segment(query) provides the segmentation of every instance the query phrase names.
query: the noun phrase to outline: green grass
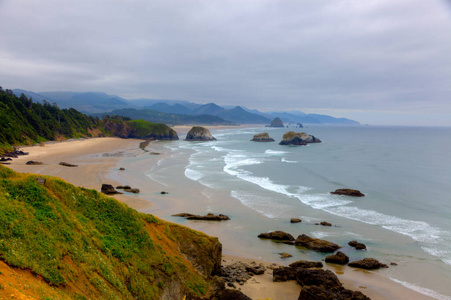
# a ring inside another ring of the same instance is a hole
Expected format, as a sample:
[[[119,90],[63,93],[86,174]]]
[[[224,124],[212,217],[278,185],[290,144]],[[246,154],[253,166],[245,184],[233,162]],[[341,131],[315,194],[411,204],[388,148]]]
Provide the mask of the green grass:
[[[156,240],[152,239],[146,229],[146,223],[161,229],[160,235],[175,245],[178,239],[204,247],[210,245],[210,238],[198,232],[162,221],[151,215],[141,214],[118,201],[90,189],[78,188],[59,179],[47,177],[45,186],[37,183],[36,176],[16,173],[0,165],[0,258],[12,266],[30,270],[34,273],[42,276],[46,282],[57,287],[77,282],[81,278],[88,278],[92,290],[109,299],[158,299],[166,282],[178,278],[183,278],[187,295],[203,295],[209,286],[204,278],[186,266],[186,262],[180,253],[174,255]]]

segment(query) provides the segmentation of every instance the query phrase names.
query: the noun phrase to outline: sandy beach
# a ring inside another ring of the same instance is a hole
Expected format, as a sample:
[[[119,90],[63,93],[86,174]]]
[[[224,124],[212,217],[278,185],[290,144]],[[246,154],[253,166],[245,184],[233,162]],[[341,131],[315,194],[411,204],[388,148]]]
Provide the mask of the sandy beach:
[[[155,179],[143,178],[137,181],[137,177],[132,175],[135,169],[144,172],[139,160],[134,162],[133,157],[146,151],[139,148],[140,140],[131,140],[115,138],[97,138],[48,144],[42,147],[38,146],[21,148],[30,154],[14,159],[8,167],[19,172],[56,176],[61,178],[75,185],[93,189],[99,190],[103,182],[115,185],[127,184],[140,188],[141,192],[138,196],[134,195],[118,195],[114,197],[140,212],[151,212],[158,216],[160,211],[172,211],[181,212],[192,208],[191,213],[197,205],[206,205],[205,196],[198,190],[186,190],[190,187],[182,186],[177,187],[171,186],[169,195],[160,194],[167,187],[164,182],[159,182]],[[362,271],[347,267],[326,265],[325,268],[329,269],[336,273],[346,288],[361,291],[373,299],[433,299],[402,286],[375,272]],[[301,288],[294,282],[278,283],[272,283],[271,271],[265,274],[256,276],[239,288],[253,299],[297,299]],[[163,147],[155,147],[159,152],[147,152],[150,163],[157,164],[166,159],[173,159],[169,153],[161,151]],[[246,261],[255,260],[249,255],[231,256],[228,252],[227,245],[224,245],[225,253],[223,260],[226,265],[235,261]],[[220,233],[222,227],[211,224],[201,224],[194,229],[208,227],[208,234]],[[190,127],[176,127],[178,134],[186,133]],[[60,161],[78,165],[78,167],[66,167],[59,165]],[[43,162],[43,165],[25,165],[30,160]],[[280,261],[263,261],[267,266],[275,263],[280,264]],[[192,202],[182,201],[188,192]],[[127,158],[127,165],[122,164],[124,158]],[[120,171],[119,167],[124,167],[126,171]],[[154,203],[153,199],[158,200],[158,206]],[[152,148],[152,142],[148,149]]]

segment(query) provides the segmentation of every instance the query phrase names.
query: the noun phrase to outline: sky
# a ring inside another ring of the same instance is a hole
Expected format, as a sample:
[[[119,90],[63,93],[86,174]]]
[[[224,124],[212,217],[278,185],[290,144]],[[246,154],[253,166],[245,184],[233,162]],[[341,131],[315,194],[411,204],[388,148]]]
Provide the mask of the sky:
[[[147,98],[187,100],[197,103],[215,102],[220,105],[241,105],[262,111],[281,111],[294,110],[350,118],[365,124],[451,126],[451,0],[437,0],[245,0],[228,1],[212,0],[75,0],[0,0],[0,87],[11,89],[18,88],[36,92],[53,91],[104,92],[128,99]]]

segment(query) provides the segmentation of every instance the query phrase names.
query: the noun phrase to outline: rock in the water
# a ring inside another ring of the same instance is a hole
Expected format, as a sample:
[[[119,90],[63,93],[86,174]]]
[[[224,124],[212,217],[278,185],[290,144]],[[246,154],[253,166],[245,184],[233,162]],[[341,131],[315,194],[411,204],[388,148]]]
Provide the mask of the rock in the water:
[[[137,188],[124,188],[124,191],[127,192],[132,193],[136,193],[134,194],[140,193],[140,190]]]
[[[163,194],[167,194],[169,193],[165,191],[161,191],[160,194],[165,195]]]
[[[302,220],[298,218],[291,218],[290,221],[290,223],[298,223],[302,222]]]
[[[308,249],[313,250],[319,252],[334,252],[341,247],[334,243],[325,240],[317,239],[308,236],[304,234],[301,234],[295,241],[295,245],[298,246],[302,246]]]
[[[260,238],[269,239],[283,241],[295,241],[294,237],[290,234],[282,231],[274,231],[272,232],[266,233],[262,233],[257,236]]]
[[[256,134],[251,141],[260,142],[272,142],[276,141],[274,139],[270,137],[268,133],[259,133],[261,134]]]
[[[44,163],[37,161],[29,161],[25,164],[28,165],[41,165]]]
[[[346,189],[342,188],[344,189],[338,189],[333,192],[331,192],[331,194],[344,195],[357,197],[361,197],[366,196],[358,190],[350,189]]]
[[[289,266],[295,268],[299,268],[297,267],[304,268],[322,268],[323,266],[322,262],[318,262],[301,260],[302,261],[297,261],[290,264]]]
[[[327,256],[326,255],[325,262],[328,263],[333,263],[337,264],[346,265],[349,261],[349,257],[344,254],[343,252],[339,251],[337,253]]]
[[[128,185],[124,185],[126,186],[116,186],[116,189],[130,189],[132,188]]]
[[[305,145],[308,143],[321,143],[321,141],[317,138],[313,136],[303,132],[296,133],[292,131],[291,131],[284,134],[282,139],[279,145]]]
[[[384,268],[388,268],[388,266],[379,262],[378,260],[371,258],[365,258],[362,260],[360,260],[349,263],[348,265],[352,267],[365,269],[370,270]]]
[[[292,255],[288,253],[284,252],[283,252],[279,253],[279,254],[281,258],[281,259],[285,259],[291,257],[292,257]]]
[[[122,193],[117,191],[112,185],[108,184],[102,184],[101,191],[103,193],[109,195],[118,194],[122,194]]]
[[[182,217],[183,217],[189,220],[197,220],[216,221],[224,221],[229,220],[231,219],[227,216],[222,214],[216,215],[211,213],[207,213],[209,214],[203,216],[186,213],[182,213],[178,214],[175,214],[171,216]]]
[[[324,221],[320,222],[320,225],[325,226],[332,226],[332,224],[328,222]]]
[[[215,141],[216,139],[211,135],[210,131],[206,128],[198,126],[195,126],[191,128],[191,129],[188,133],[185,139],[187,141]]]
[[[348,246],[349,244],[352,248],[353,247],[358,250],[365,250],[367,249],[365,244],[357,242],[358,241],[352,241],[348,242]]]
[[[252,300],[252,299],[245,295],[245,294],[238,290],[232,289],[224,289],[217,294],[217,299],[220,300]]]
[[[122,167],[118,169],[121,171],[124,171],[126,169]]]
[[[64,162],[61,162],[58,164],[63,166],[70,167],[78,167],[78,165],[68,163]]]
[[[268,127],[284,127],[284,125],[282,121],[279,117],[276,117],[276,118],[272,120],[270,126]]]

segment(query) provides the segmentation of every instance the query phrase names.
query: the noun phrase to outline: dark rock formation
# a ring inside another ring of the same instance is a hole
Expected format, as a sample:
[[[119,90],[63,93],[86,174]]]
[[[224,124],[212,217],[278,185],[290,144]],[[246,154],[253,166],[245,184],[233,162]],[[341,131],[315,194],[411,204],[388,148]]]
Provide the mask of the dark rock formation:
[[[118,194],[122,194],[122,193],[117,191],[112,185],[108,184],[102,184],[101,191],[103,193],[109,195]]]
[[[328,222],[324,221],[322,221],[318,224],[324,226],[332,226],[332,224]]]
[[[251,141],[260,142],[272,142],[276,141],[274,139],[270,137],[268,133],[259,133],[261,134],[256,134]]]
[[[305,248],[319,252],[333,252],[340,248],[342,248],[341,247],[334,243],[327,241],[310,237],[304,234],[301,234],[295,241],[295,245],[305,247]]]
[[[203,216],[186,213],[181,213],[179,214],[174,214],[173,216],[179,217],[183,217],[189,220],[196,220],[215,221],[224,221],[229,220],[231,219],[227,216],[222,214],[216,215],[211,213],[207,213],[209,214]]]
[[[302,222],[302,220],[298,218],[291,218],[290,221],[290,223],[298,223]]]
[[[365,250],[367,249],[365,244],[357,242],[358,241],[352,241],[348,242],[348,246],[349,244],[352,248],[353,247],[358,250]]]
[[[121,171],[124,171],[126,169],[122,167],[118,169]]]
[[[141,192],[140,191],[138,188],[127,188],[129,189],[124,189],[125,192],[134,193],[136,194]]]
[[[216,299],[221,300],[252,300],[252,299],[245,295],[245,294],[238,290],[230,289],[224,289],[217,294]]]
[[[290,264],[289,266],[295,268],[301,267],[302,268],[322,268],[323,266],[322,262],[318,262],[301,260],[302,261],[297,261]]]
[[[30,153],[26,152],[25,152],[15,147],[13,147],[13,151],[7,152],[0,155],[0,161],[8,161],[12,159],[6,159],[9,158],[16,158],[19,156],[27,155]]]
[[[297,133],[291,131],[284,134],[282,139],[279,145],[305,145],[308,143],[321,143],[321,140],[313,136],[303,132]]]
[[[191,128],[191,129],[188,133],[185,139],[187,141],[215,141],[216,139],[211,135],[210,131],[206,128],[198,126],[195,126]]]
[[[370,270],[384,268],[388,268],[388,266],[379,262],[378,260],[371,258],[365,258],[362,260],[360,260],[349,263],[348,265],[352,267],[365,269]]]
[[[41,165],[44,163],[37,161],[30,161],[26,162],[26,165]]]
[[[295,241],[294,237],[290,234],[282,231],[274,231],[272,232],[266,233],[262,233],[257,236],[260,238],[269,239],[283,241]]]
[[[169,193],[165,191],[161,191],[160,194],[165,195],[163,194],[167,194]]]
[[[78,167],[78,165],[68,163],[64,162],[61,162],[58,164],[63,166],[70,167]]]
[[[352,196],[357,197],[361,197],[365,196],[364,194],[357,190],[350,189],[346,189],[342,188],[344,189],[338,189],[333,192],[331,192],[331,194],[342,195]]]
[[[124,185],[126,186],[116,186],[116,189],[130,189],[132,188],[128,185]]]
[[[277,117],[276,118],[272,120],[270,126],[268,127],[284,127],[284,125],[281,119]]]
[[[337,264],[346,265],[349,261],[349,257],[344,254],[343,252],[339,251],[337,253],[327,256],[326,255],[325,262],[328,263],[333,263]]]

